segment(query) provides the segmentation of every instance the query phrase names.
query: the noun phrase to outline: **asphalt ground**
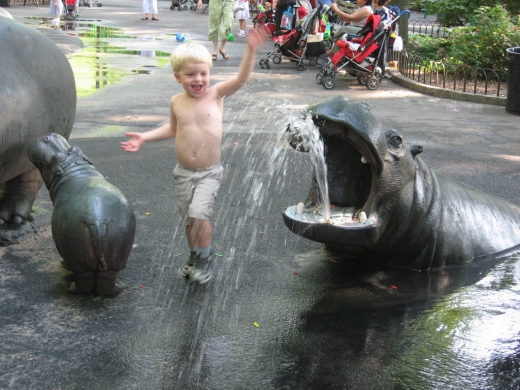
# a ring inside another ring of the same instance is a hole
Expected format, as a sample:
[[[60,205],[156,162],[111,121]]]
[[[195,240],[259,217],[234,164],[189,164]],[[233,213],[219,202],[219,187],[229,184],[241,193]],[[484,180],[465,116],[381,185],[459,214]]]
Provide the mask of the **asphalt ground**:
[[[174,80],[170,67],[157,53],[171,53],[178,44],[174,35],[180,33],[211,48],[206,39],[207,13],[170,10],[168,1],[159,1],[159,21],[141,21],[140,1],[114,0],[93,8],[81,7],[79,21],[72,31],[53,31],[47,7],[15,5],[6,9],[16,19],[39,29],[58,44],[71,60],[93,49],[97,54],[91,72],[118,68],[124,75],[100,88],[88,87],[78,99],[76,121],[69,143],[79,146],[108,180],[121,189],[135,209],[138,222],[135,244],[126,269],[120,273],[121,295],[112,299],[74,296],[66,293],[70,277],[62,267],[47,222],[53,206],[44,188],[34,204],[41,213],[38,232],[16,245],[0,249],[0,334],[1,338],[0,379],[1,389],[241,389],[390,388],[393,348],[404,319],[430,305],[431,291],[409,275],[392,276],[410,288],[389,300],[386,289],[373,295],[374,274],[381,283],[380,269],[360,272],[332,260],[319,244],[297,237],[282,224],[281,211],[305,199],[310,182],[311,166],[307,156],[290,149],[283,134],[288,123],[309,104],[337,95],[368,103],[384,127],[398,129],[407,143],[424,145],[421,157],[432,168],[464,183],[520,205],[520,117],[504,113],[504,107],[436,98],[407,90],[385,78],[378,90],[371,92],[351,77],[340,76],[332,92],[315,83],[316,68],[308,66],[301,73],[287,60],[264,71],[257,65],[248,85],[225,101],[223,156],[225,174],[214,217],[215,249],[219,256],[214,280],[203,287],[188,285],[180,275],[187,251],[172,192],[173,140],[146,145],[137,155],[123,152],[119,145],[127,131],[146,131],[168,120],[168,99],[182,89]],[[217,59],[211,71],[215,83],[236,72],[246,41],[237,39],[227,45],[230,60]],[[81,31],[100,31],[92,25],[122,30],[124,34],[85,40]],[[100,41],[122,49],[123,53],[98,50]],[[373,326],[382,313],[386,316],[383,327]],[[78,81],[90,79],[73,66]],[[269,43],[258,55],[257,61],[273,46]],[[142,53],[155,52],[156,58]]]

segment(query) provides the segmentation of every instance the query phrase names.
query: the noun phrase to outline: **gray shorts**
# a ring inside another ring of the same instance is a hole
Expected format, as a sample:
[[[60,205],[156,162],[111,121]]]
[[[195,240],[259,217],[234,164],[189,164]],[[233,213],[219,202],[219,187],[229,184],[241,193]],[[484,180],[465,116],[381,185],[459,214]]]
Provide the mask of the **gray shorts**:
[[[222,179],[223,175],[223,168],[221,164],[217,164],[207,167],[198,169],[194,171],[186,169],[177,163],[173,171],[175,187],[174,191],[179,211],[188,224],[190,218],[209,220],[213,213],[213,208]]]

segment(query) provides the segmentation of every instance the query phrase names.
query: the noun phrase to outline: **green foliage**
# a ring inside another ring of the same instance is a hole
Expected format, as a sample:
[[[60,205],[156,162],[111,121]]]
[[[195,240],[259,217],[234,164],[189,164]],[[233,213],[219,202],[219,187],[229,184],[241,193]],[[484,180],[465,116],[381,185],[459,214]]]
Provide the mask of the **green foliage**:
[[[518,20],[517,16],[520,11],[520,1],[516,0],[509,0],[505,5],[503,0],[431,0],[429,13],[433,13],[437,14],[438,19],[441,24],[446,27],[462,26],[471,19],[475,12],[481,7],[486,7],[505,6],[506,10],[514,17]]]
[[[429,35],[425,34],[414,34],[409,36],[408,46],[407,49],[411,52],[415,54],[425,58],[436,59],[440,59],[445,57],[447,53],[446,52],[448,41],[446,38],[437,37],[433,37]]]
[[[459,27],[452,30],[450,34],[448,52],[450,58],[457,62],[461,62],[470,66],[476,66],[495,69],[503,69],[507,68],[508,60],[506,53],[506,48],[520,46],[520,24],[512,22],[508,13],[502,6],[495,6],[493,7],[481,7],[477,9],[469,20],[469,26]]]
[[[422,11],[425,7],[425,0],[412,0],[409,5],[409,9],[415,11]],[[391,3],[390,5],[392,5]]]

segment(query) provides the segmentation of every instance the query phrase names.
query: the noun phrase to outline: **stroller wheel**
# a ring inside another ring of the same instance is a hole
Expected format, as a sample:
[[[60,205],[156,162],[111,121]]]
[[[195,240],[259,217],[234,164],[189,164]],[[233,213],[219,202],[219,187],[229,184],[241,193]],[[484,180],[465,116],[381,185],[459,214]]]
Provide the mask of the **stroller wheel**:
[[[194,5],[190,6],[190,10],[192,11],[196,11],[196,6],[192,6]]]
[[[379,86],[380,82],[378,78],[373,76],[366,78],[365,86],[370,90],[376,90]]]
[[[335,84],[335,82],[333,78],[329,76],[325,76],[322,80],[322,84],[324,88],[330,90],[334,88]]]
[[[170,10],[174,10],[175,7],[172,5],[170,6]]]
[[[311,59],[310,57],[309,64],[311,66],[315,66],[317,64],[317,60],[316,57],[312,57]]]
[[[279,55],[275,55],[273,58],[273,63],[278,64],[280,64],[282,60],[281,56]]]
[[[187,5],[184,5],[183,9],[186,10],[188,9]]]
[[[357,76],[357,80],[360,85],[367,85],[365,84],[366,80],[366,77],[361,74],[360,74]]]
[[[267,60],[266,59],[265,64],[266,68],[269,69],[270,69],[269,61]]]
[[[299,71],[303,71],[305,68],[303,64],[299,63],[297,66],[297,70]]]
[[[99,3],[98,2],[97,7],[102,7],[102,5],[103,4]]]
[[[259,59],[259,64],[262,70],[263,68],[264,70],[264,64],[265,62],[262,58],[260,61]]]
[[[374,75],[379,81],[380,82],[382,81],[383,77],[382,73],[378,71],[377,70],[374,74]]]
[[[323,79],[323,75],[321,72],[316,75],[316,80],[317,84],[321,84]]]

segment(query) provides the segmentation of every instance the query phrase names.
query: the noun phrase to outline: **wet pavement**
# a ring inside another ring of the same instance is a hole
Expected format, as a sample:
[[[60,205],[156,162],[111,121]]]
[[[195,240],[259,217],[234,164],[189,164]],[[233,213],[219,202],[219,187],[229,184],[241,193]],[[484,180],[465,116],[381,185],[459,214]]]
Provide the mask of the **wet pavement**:
[[[172,195],[173,141],[148,144],[137,154],[124,153],[119,146],[125,131],[144,131],[167,121],[169,97],[181,91],[166,60],[177,44],[175,33],[206,44],[207,13],[169,10],[170,2],[159,0],[159,22],[141,21],[140,2],[113,0],[94,8],[80,7],[80,19],[62,31],[52,30],[46,7],[13,6],[7,9],[16,19],[40,29],[65,51],[74,69],[78,90],[77,116],[70,143],[80,147],[107,179],[122,190],[134,207],[138,221],[135,245],[126,268],[119,277],[124,292],[112,299],[68,295],[70,277],[62,267],[46,219],[52,208],[46,189],[41,191],[35,205],[42,212],[39,232],[27,238],[23,243],[0,249],[0,389],[510,389],[520,387],[519,361],[520,271],[516,252],[471,268],[422,273],[351,264],[327,253],[321,245],[298,237],[285,228],[280,214],[286,207],[304,200],[309,189],[311,165],[307,155],[295,152],[285,141],[284,131],[292,116],[309,104],[337,95],[368,103],[385,127],[400,130],[406,142],[424,145],[423,160],[436,171],[520,205],[520,117],[504,113],[504,107],[440,99],[406,90],[386,78],[377,91],[370,91],[350,77],[339,77],[332,92],[315,83],[316,67],[297,72],[294,64],[285,61],[264,71],[257,66],[248,86],[225,101],[223,161],[226,170],[214,217],[215,247],[218,257],[214,280],[205,286],[188,285],[180,274],[188,251]],[[218,59],[211,70],[214,82],[236,72],[245,42],[238,39],[228,44],[229,61]]]

